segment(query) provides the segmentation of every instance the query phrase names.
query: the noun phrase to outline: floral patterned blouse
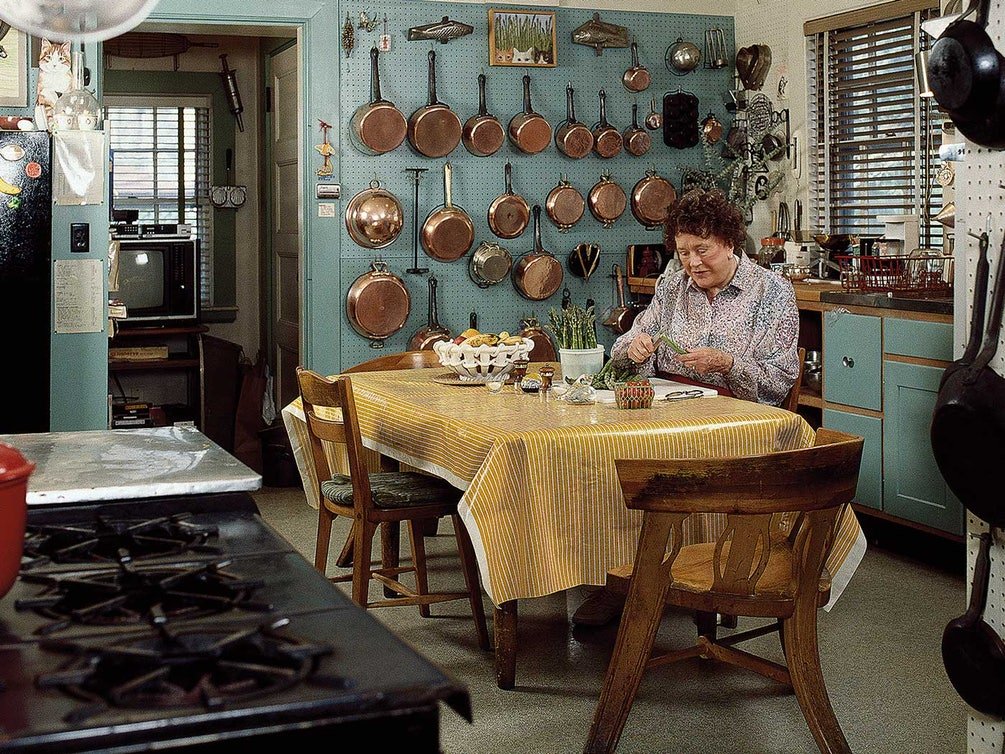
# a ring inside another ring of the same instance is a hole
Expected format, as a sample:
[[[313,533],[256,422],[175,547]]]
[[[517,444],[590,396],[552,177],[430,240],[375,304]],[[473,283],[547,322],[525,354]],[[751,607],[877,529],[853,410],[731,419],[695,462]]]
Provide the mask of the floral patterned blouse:
[[[704,290],[698,287],[683,270],[666,273],[658,280],[652,302],[636,319],[631,329],[617,339],[612,349],[612,358],[626,356],[628,347],[637,334],[645,332],[654,338],[662,332],[687,351],[710,346],[733,356],[734,365],[728,373],[702,375],[674,359],[674,352],[664,343],[659,344],[656,353],[640,366],[640,373],[649,377],[658,371],[678,374],[699,382],[726,387],[738,398],[776,405],[780,404],[796,381],[800,368],[797,350],[799,316],[792,284],[777,274],[758,266],[743,253],[732,281],[710,302]]]

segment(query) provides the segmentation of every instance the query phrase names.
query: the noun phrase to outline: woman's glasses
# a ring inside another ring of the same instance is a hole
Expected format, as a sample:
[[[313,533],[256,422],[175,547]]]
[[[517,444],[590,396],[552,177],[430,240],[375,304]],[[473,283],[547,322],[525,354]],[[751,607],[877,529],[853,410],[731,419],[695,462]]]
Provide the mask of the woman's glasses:
[[[680,390],[671,392],[662,397],[662,400],[673,402],[693,398],[702,397],[705,391],[698,389],[693,390]]]

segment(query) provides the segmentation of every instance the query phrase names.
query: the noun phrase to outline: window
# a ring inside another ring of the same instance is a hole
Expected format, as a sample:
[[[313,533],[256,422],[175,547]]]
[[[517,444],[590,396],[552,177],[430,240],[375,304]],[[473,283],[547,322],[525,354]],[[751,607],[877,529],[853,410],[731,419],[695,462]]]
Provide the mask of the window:
[[[831,233],[877,236],[885,229],[878,216],[905,214],[920,215],[923,247],[940,243],[942,227],[929,218],[941,205],[941,188],[934,180],[941,119],[931,100],[919,96],[915,67],[915,52],[932,40],[919,27],[931,11],[924,0],[902,0],[807,23],[808,93],[808,129],[810,133],[810,210],[816,226]]]
[[[106,97],[106,121],[108,125],[112,166],[112,206],[116,209],[138,209],[140,223],[188,223],[201,242],[200,279],[202,306],[212,306],[213,215],[210,200],[211,151],[210,136],[210,104],[205,97],[155,97],[137,95]]]

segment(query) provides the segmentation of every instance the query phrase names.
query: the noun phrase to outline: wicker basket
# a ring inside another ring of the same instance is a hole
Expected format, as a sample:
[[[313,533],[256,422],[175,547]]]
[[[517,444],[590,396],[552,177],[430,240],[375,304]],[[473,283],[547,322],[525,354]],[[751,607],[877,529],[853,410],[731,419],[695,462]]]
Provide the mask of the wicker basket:
[[[655,393],[654,388],[650,385],[643,385],[620,383],[614,385],[614,392],[616,404],[619,409],[646,409],[651,407],[653,402]]]

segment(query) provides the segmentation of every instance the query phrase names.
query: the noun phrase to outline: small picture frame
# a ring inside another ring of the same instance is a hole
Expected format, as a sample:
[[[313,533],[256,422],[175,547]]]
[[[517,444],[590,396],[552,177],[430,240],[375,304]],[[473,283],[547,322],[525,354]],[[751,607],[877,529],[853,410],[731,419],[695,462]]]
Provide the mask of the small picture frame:
[[[669,262],[671,257],[663,243],[651,243],[643,244],[628,245],[627,250],[626,266],[629,278],[655,278],[662,274]]]
[[[557,66],[557,46],[556,17],[554,12],[498,10],[490,9],[488,15],[489,63],[494,66],[541,67],[551,68]]]
[[[4,51],[0,55],[0,107],[11,108],[28,108],[28,80],[30,41],[24,32],[11,28],[0,39],[0,48]]]

